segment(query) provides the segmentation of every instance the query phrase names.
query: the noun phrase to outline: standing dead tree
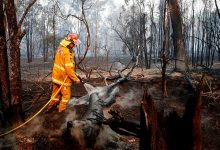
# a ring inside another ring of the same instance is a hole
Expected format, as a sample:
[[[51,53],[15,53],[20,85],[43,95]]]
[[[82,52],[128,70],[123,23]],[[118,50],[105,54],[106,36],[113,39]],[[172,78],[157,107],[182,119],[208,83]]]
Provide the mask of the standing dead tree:
[[[173,32],[172,39],[173,37],[173,42],[176,59],[176,70],[183,71],[187,71],[188,69],[188,64],[187,60],[185,44],[184,43],[184,39],[182,31],[182,17],[180,11],[179,5],[177,0],[167,0],[170,12],[171,19]]]
[[[191,52],[192,56],[191,54],[192,59],[191,57],[192,66],[195,66],[195,59],[196,61],[195,56],[195,49],[194,51],[195,47],[195,41],[194,43],[195,39],[194,37],[195,33],[194,29],[195,19],[195,13],[194,6],[195,0],[193,0],[192,5],[192,22],[191,29],[192,27],[191,31],[192,29],[191,33],[192,31],[191,45]]]
[[[2,19],[0,21],[0,56],[0,72],[1,70],[0,80],[1,90],[0,88],[1,94],[1,99],[0,103],[3,114],[5,115],[5,111],[10,105],[10,93],[9,76],[9,72],[8,61],[7,52],[6,37],[5,32],[6,34],[6,30],[4,22],[5,21],[5,17],[3,9],[3,1],[0,1],[0,16]]]
[[[170,149],[177,150],[175,149],[182,150],[190,149],[197,150],[201,150],[201,144],[202,146],[201,137],[201,98],[203,89],[203,85],[205,76],[203,75],[197,87],[194,86],[189,78],[187,80],[192,89],[191,92],[193,91],[192,96],[188,100],[185,106],[185,111],[182,117],[179,116],[176,111],[171,111],[168,115],[164,115],[165,110],[163,110],[167,108],[161,108],[156,104],[151,96],[145,91],[142,103],[141,114],[141,136],[140,147],[147,147],[151,150],[165,150]]]
[[[161,119],[158,114],[157,109],[151,97],[147,92],[147,90],[145,90],[141,107],[141,127],[140,146],[141,148],[145,148],[151,150],[166,150],[168,149],[168,145],[166,142],[166,140],[164,136],[163,138],[163,133],[161,129],[160,128],[160,122],[159,120]]]
[[[149,58],[148,68],[151,68],[152,56],[156,48],[155,45],[156,47],[156,34],[157,36],[156,24],[154,20],[154,4],[153,4],[151,5],[150,6],[151,13],[150,18],[151,22],[150,29],[150,38],[149,36],[150,43]],[[154,59],[156,58],[154,54]]]
[[[57,24],[56,26],[57,21],[56,21],[57,7],[58,4],[56,3],[58,3],[57,0],[53,6],[53,17],[52,22],[53,36],[53,58],[55,58],[55,57],[56,52],[55,54],[56,47],[56,28]]]
[[[25,31],[22,31],[22,24],[24,21],[25,17],[30,9],[36,1],[37,0],[34,0],[28,5],[23,14],[19,22],[17,21],[16,8],[14,2],[14,0],[5,0],[4,3],[6,16],[7,18],[7,27],[9,35],[9,39],[10,43],[9,44],[10,56],[10,60],[11,70],[10,68],[11,76],[11,85],[10,89],[11,93],[11,101],[10,101],[13,113],[13,117],[14,116],[12,120],[16,122],[19,120],[22,109],[21,94],[21,81],[20,62],[20,43],[22,39],[25,34]]]
[[[163,46],[161,51],[162,63],[162,89],[163,97],[167,97],[168,95],[167,96],[166,83],[166,67],[168,62],[167,49],[167,39],[169,35],[168,34],[168,27],[169,23],[168,25],[169,20],[167,16],[167,11],[166,11],[167,9],[166,0],[165,1],[164,3],[163,7],[164,5],[163,25],[164,37],[163,42]]]
[[[217,0],[215,0],[215,3],[216,9],[220,20],[220,14],[217,2]]]

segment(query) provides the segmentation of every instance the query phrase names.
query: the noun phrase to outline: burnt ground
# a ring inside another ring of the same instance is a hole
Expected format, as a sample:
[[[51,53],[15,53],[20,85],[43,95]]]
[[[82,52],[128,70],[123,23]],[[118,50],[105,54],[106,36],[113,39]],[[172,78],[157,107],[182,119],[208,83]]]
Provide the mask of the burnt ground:
[[[17,132],[16,138],[18,138],[18,147],[25,149],[32,146],[38,149],[60,149],[62,148],[67,149],[71,149],[75,148],[80,149],[77,145],[66,143],[65,138],[62,138],[63,127],[66,127],[66,122],[72,119],[80,119],[83,115],[87,109],[87,106],[82,105],[80,106],[74,107],[75,113],[70,114],[70,112],[58,113],[57,111],[47,114],[43,113],[32,122],[24,129]],[[109,108],[105,108],[104,112],[107,119],[111,115],[107,113],[111,109],[117,109],[125,120],[128,120],[133,122],[140,123],[140,103],[142,99],[143,95],[143,86],[139,83],[125,82],[118,87],[120,91],[116,99],[116,103]],[[130,150],[139,149],[139,138],[135,136],[129,135],[120,135],[111,130],[107,125],[103,125],[100,134],[97,139],[96,149],[126,149]],[[49,89],[50,82],[45,82],[40,89],[35,83],[26,83],[26,85],[29,84],[30,91],[24,91],[24,99],[33,99],[37,96],[40,95],[38,100],[34,100],[32,105],[28,106],[31,102],[27,101],[26,107],[24,104],[24,108],[28,108],[26,113],[25,113],[27,117],[32,115],[40,109],[46,102],[50,97],[49,91],[45,92],[41,95],[42,88]],[[72,92],[72,97],[79,97],[83,96],[87,94],[83,85],[73,85]],[[89,83],[94,86],[103,86],[103,80],[100,78],[94,78],[87,81]],[[103,138],[105,139],[103,142]]]
[[[111,106],[111,108],[104,109],[105,116],[107,117],[111,116],[108,113],[109,109],[117,109],[125,119],[136,122],[140,122],[140,107],[144,89],[147,88],[149,93],[152,97],[158,110],[164,110],[165,115],[174,110],[181,116],[184,112],[186,103],[192,93],[189,85],[186,81],[183,76],[178,73],[168,73],[167,78],[167,87],[168,97],[163,99],[161,95],[161,79],[160,74],[152,72],[143,77],[135,76],[128,81],[120,85],[120,92],[116,99],[116,103]],[[77,112],[71,115],[69,112],[61,113],[54,112],[49,114],[42,113],[30,123],[13,134],[7,136],[0,145],[3,149],[12,149],[12,147],[23,149],[27,149],[33,147],[33,146],[38,149],[71,149],[75,146],[78,147],[77,143],[72,145],[65,141],[65,138],[62,138],[62,130],[65,126],[69,118],[74,119],[80,119],[86,110],[87,106],[79,106],[74,108]],[[202,149],[207,150],[211,149],[216,150],[220,149],[220,88],[220,70],[216,69],[211,72],[208,72],[202,102],[203,100],[202,109]],[[25,117],[28,118],[34,114],[50,99],[51,89],[51,81],[43,77],[49,73],[49,70],[45,70],[42,74],[42,70],[38,70],[39,74],[29,72],[23,75],[23,90],[22,94],[23,102],[23,108],[25,112]],[[98,149],[139,149],[139,137],[128,135],[120,135],[111,130],[110,128],[104,125],[103,129],[98,138],[100,142],[99,141],[96,147]],[[80,97],[87,94],[83,85],[74,85],[72,89],[72,96],[76,97]],[[102,78],[92,78],[85,81],[88,83],[95,86],[103,86],[104,82]],[[201,77],[201,72],[197,70],[192,73],[193,83],[196,85],[199,81]],[[105,139],[104,142],[99,139]]]

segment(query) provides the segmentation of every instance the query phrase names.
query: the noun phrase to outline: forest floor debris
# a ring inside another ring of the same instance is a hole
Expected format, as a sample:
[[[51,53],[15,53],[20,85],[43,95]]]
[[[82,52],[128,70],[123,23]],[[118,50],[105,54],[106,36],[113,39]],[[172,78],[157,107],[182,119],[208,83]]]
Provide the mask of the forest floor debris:
[[[163,109],[166,108],[168,114],[170,110],[176,110],[180,116],[184,110],[185,103],[189,96],[188,93],[189,87],[182,74],[176,73],[168,72],[167,77],[167,85],[168,97],[161,101],[161,76],[159,71],[155,69],[149,70],[143,73],[142,69],[139,68],[134,70],[131,77],[132,80],[124,83],[120,86],[120,94],[117,98],[116,103],[110,108],[119,110],[123,117],[138,122],[140,117],[140,102],[142,98],[144,87],[147,87],[149,92],[152,96],[156,104]],[[220,75],[218,71],[214,70],[214,74],[208,75],[206,87],[204,93],[210,93],[203,96],[202,115],[202,132],[203,148],[216,150],[220,148],[220,125],[219,121],[220,117]],[[33,122],[29,124],[24,128],[14,134],[19,137],[24,140],[26,136],[30,136],[31,141],[37,143],[37,147],[41,147],[55,142],[56,143],[55,147],[59,149],[59,147],[65,146],[65,142],[57,140],[58,135],[62,134],[59,129],[63,127],[62,123],[67,121],[65,120],[61,121],[62,115],[66,114],[53,113],[48,115],[42,114]],[[26,118],[28,118],[40,109],[50,98],[50,91],[47,90],[51,88],[50,77],[49,75],[44,81],[40,81],[39,78],[23,78],[23,99],[24,103],[23,108],[27,110],[25,113]],[[121,150],[123,146],[127,147],[132,146],[133,149],[138,149],[139,143],[139,138],[132,136],[125,136],[113,133],[118,136],[114,137],[123,143],[116,148]],[[72,97],[80,97],[86,94],[86,92],[82,84],[77,86],[73,86],[72,93]],[[96,75],[86,81],[94,86],[103,86],[105,83],[102,78],[94,78]],[[192,77],[196,84],[201,76],[201,72],[193,71]],[[78,106],[77,108],[78,114],[74,117],[80,117],[87,108],[84,106]],[[104,109],[105,117],[109,117],[108,113],[109,109]],[[5,141],[2,147],[10,147],[9,143]],[[111,142],[106,145],[109,149],[113,148]],[[42,135],[37,132],[37,128],[43,130]],[[42,80],[49,70],[40,76]],[[10,146],[19,146],[18,141]],[[144,74],[144,76],[138,76],[138,74]],[[37,124],[38,121],[44,124]],[[33,131],[27,134],[29,130]],[[215,97],[210,96],[212,93]],[[36,87],[36,83],[40,85]],[[36,130],[32,130],[34,126]],[[103,148],[99,144],[99,148]],[[108,73],[104,72],[106,76]],[[54,134],[47,134],[52,132]]]

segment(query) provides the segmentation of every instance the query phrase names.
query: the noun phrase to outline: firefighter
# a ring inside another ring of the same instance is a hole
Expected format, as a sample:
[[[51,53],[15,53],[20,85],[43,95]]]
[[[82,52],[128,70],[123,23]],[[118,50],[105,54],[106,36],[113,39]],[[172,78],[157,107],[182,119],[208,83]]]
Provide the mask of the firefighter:
[[[78,77],[76,76],[75,71],[74,53],[73,49],[79,42],[77,35],[73,34],[68,34],[68,36],[60,42],[60,44],[56,52],[53,68],[52,75],[53,89],[51,98],[53,97],[60,87],[63,84],[63,85],[59,93],[53,98],[49,104],[48,111],[52,108],[55,108],[58,104],[59,102],[59,107],[58,111],[61,112],[65,110],[68,103],[71,97],[71,88],[72,82],[76,82],[79,85],[80,81]],[[67,78],[64,84],[63,83],[65,79],[67,75]]]

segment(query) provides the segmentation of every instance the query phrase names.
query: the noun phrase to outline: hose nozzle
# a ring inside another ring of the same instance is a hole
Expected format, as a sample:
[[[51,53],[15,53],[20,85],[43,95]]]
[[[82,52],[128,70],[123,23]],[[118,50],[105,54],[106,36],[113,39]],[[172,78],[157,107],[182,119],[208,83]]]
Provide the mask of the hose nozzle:
[[[84,82],[83,80],[77,73],[76,75],[82,84],[85,84],[85,80]]]

